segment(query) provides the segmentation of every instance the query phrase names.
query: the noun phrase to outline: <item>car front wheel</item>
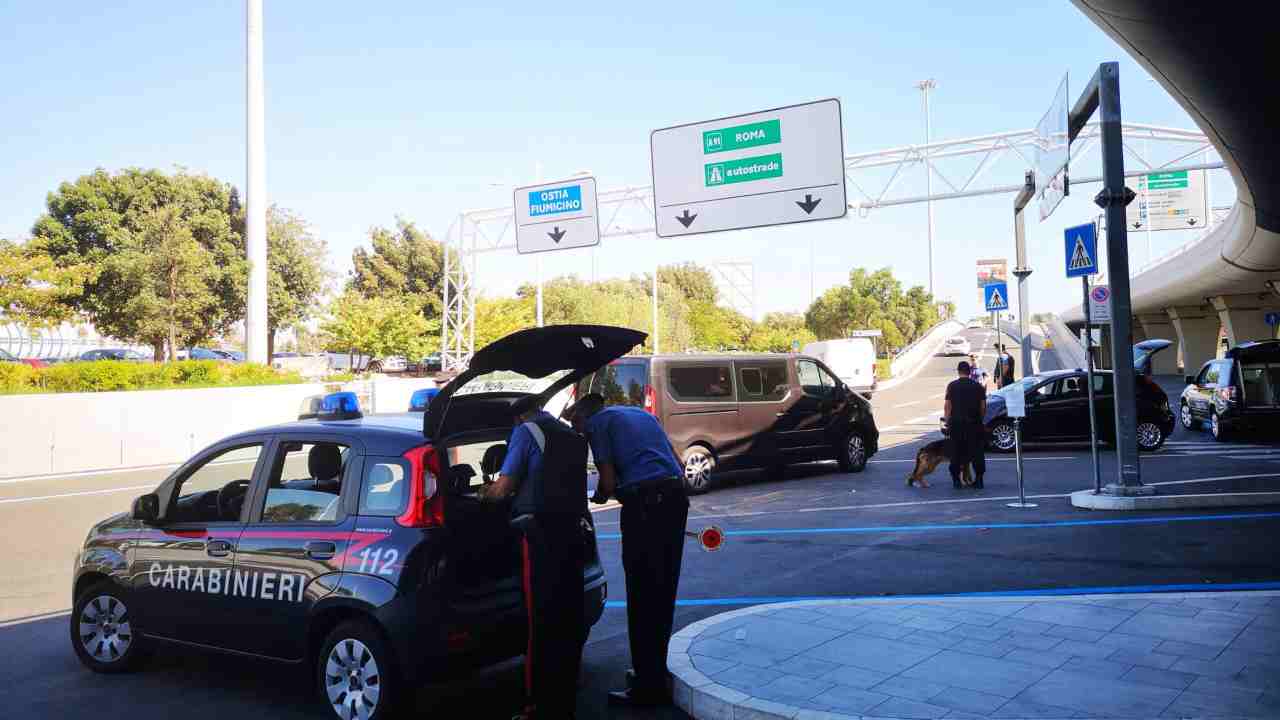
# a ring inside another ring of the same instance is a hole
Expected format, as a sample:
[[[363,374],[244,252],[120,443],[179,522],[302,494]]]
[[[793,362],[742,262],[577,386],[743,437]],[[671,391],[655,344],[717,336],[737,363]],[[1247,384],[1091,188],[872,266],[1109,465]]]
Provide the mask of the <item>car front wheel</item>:
[[[394,712],[398,689],[391,654],[380,633],[365,620],[352,620],[340,624],[327,636],[317,660],[318,686],[322,701],[342,720],[376,720],[390,717]]]
[[[75,601],[70,617],[70,631],[73,647],[78,658],[88,669],[101,673],[120,673],[134,670],[146,656],[143,640],[134,633],[132,617],[119,588],[112,581],[101,581],[88,588]]]
[[[1182,426],[1186,429],[1190,430],[1195,428],[1196,422],[1188,403],[1182,402],[1180,409],[1180,419]]]
[[[993,451],[1002,452],[1013,452],[1016,445],[1016,432],[1012,421],[1004,418],[990,427],[988,445]]]
[[[852,473],[862,472],[865,468],[867,462],[866,443],[861,434],[855,430],[849,433],[841,447],[837,458],[841,472]]]
[[[1161,427],[1155,423],[1149,422],[1142,422],[1137,425],[1136,432],[1136,441],[1140,450],[1149,452],[1157,449],[1162,446],[1166,438]]]
[[[685,453],[683,461],[684,479],[686,489],[689,494],[703,494],[711,488],[711,479],[716,463],[715,458],[707,448],[695,445],[689,448]]]

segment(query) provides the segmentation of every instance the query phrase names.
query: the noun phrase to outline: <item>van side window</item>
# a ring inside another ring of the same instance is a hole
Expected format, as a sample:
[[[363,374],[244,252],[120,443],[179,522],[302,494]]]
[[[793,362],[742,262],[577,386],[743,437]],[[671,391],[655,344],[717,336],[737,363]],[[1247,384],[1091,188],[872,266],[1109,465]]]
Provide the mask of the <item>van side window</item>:
[[[816,397],[825,397],[827,393],[817,365],[813,361],[798,360],[796,364],[800,387],[805,394]]]
[[[733,402],[733,386],[731,373],[728,364],[718,365],[683,366],[675,365],[668,368],[668,377],[670,392],[676,400],[688,402]]]
[[[744,402],[780,401],[788,394],[789,386],[785,362],[756,363],[749,366],[738,365],[738,400]]]

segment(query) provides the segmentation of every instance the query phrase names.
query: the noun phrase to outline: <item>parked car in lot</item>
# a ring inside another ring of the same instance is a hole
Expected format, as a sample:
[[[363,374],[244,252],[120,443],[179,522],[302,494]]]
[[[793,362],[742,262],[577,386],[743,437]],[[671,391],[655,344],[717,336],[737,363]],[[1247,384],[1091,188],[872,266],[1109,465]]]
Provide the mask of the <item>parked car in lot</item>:
[[[119,360],[139,362],[144,362],[152,360],[141,353],[131,349],[123,348],[117,348],[115,349],[97,349],[86,351],[79,356],[79,360],[84,361],[113,360]]]
[[[1015,448],[1014,421],[1007,415],[1006,396],[1014,392],[1025,395],[1026,415],[1022,422],[1023,442],[1070,442],[1089,441],[1090,425],[1086,373],[1079,369],[1047,372],[1024,378],[989,395],[987,413],[984,419],[988,435],[988,448],[997,452],[1012,452]],[[1157,450],[1173,432],[1175,421],[1165,392],[1145,374],[1137,377],[1137,444],[1141,451]],[[1115,436],[1113,375],[1111,371],[1095,370],[1093,376],[1095,415],[1100,441],[1112,442]]]
[[[43,368],[48,366],[47,362],[43,360],[34,358],[19,358],[13,355],[4,349],[0,349],[0,362],[22,363],[28,365],[33,368]]]
[[[624,328],[568,325],[519,331],[475,352],[468,369],[422,412],[362,416],[353,393],[337,393],[304,403],[302,420],[237,434],[200,451],[152,491],[136,499],[132,510],[95,524],[75,559],[69,639],[81,664],[106,674],[136,669],[149,653],[166,654],[181,646],[249,656],[299,667],[313,682],[318,706],[342,719],[386,717],[423,684],[523,654],[527,641],[519,532],[512,526],[510,501],[480,502],[478,488],[497,474],[511,427],[511,405],[531,393],[513,391],[464,394],[466,385],[496,371],[557,379],[539,394],[544,400],[644,341],[645,334]],[[603,612],[608,587],[584,493],[580,526],[586,548],[582,596],[587,633]]]
[[[442,358],[440,353],[433,353],[417,361],[408,361],[406,371],[412,373],[433,373],[442,371]]]
[[[1212,360],[1204,364],[1196,375],[1186,375],[1186,385],[1178,402],[1181,424],[1188,429],[1197,429],[1205,420],[1214,438],[1220,441],[1228,439],[1238,431],[1249,429],[1269,432],[1272,438],[1280,438],[1280,339],[1257,342],[1247,342],[1227,351],[1224,358]]]
[[[639,406],[658,417],[683,465],[685,483],[690,493],[701,493],[711,489],[714,471],[762,466],[778,474],[789,463],[836,459],[844,472],[861,472],[878,447],[878,434],[870,403],[837,378],[836,374],[816,359],[802,355],[752,354],[716,356],[684,355],[635,356],[622,358],[577,383],[574,393],[577,398],[594,391],[603,395],[607,403]]]
[[[971,345],[968,339],[960,336],[952,336],[945,341],[942,351],[942,354],[950,356],[955,355],[968,356],[971,352]]]

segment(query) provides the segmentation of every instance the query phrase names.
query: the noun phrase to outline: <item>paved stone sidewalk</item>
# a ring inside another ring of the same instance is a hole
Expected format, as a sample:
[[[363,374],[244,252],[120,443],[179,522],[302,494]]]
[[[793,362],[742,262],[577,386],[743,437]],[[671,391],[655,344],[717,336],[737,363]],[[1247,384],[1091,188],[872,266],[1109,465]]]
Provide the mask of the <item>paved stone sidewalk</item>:
[[[1222,592],[1204,593],[987,598],[810,601],[750,607],[713,616],[687,626],[673,636],[669,657],[677,704],[695,718],[831,720],[855,717],[918,718],[1104,718],[1280,717],[1280,592]]]

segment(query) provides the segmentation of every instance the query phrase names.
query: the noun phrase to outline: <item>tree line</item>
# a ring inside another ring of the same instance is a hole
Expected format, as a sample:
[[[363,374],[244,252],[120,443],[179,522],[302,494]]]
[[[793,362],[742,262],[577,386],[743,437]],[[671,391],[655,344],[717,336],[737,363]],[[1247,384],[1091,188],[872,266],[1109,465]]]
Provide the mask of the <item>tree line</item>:
[[[156,360],[175,357],[176,351],[230,335],[246,313],[248,264],[245,252],[245,213],[236,187],[205,175],[133,168],[114,173],[98,170],[61,185],[47,196],[45,209],[24,243],[0,239],[0,311],[7,321],[38,327],[77,320],[89,321],[104,335],[152,347]],[[327,245],[297,213],[274,206],[268,210],[268,349],[273,353],[276,331],[292,328],[304,348],[419,358],[439,348],[446,247],[408,221],[397,217],[394,227],[371,227],[368,245],[355,248],[348,276],[339,279],[327,265]],[[661,351],[786,351],[814,340],[846,337],[854,330],[877,329],[883,333],[880,350],[890,353],[907,345],[952,310],[918,286],[905,290],[889,270],[853,269],[848,284],[826,290],[804,313],[768,313],[759,322],[725,306],[709,270],[687,262],[658,268]],[[600,323],[652,331],[651,274],[589,282],[570,276],[557,277],[544,284],[545,323]],[[479,297],[476,303],[476,347],[535,324],[535,286],[526,284],[510,297]]]

